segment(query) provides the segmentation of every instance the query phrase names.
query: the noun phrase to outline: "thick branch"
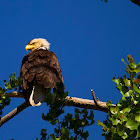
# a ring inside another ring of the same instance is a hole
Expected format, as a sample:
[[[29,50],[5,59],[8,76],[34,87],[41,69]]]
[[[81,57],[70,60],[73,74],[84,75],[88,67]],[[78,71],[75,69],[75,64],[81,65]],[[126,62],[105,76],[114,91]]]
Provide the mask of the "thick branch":
[[[13,92],[6,93],[3,95],[7,95],[9,97],[15,97],[20,98],[24,98],[23,93],[20,93],[15,91]]]
[[[98,107],[93,100],[84,99],[80,98],[67,96],[66,100],[67,99],[69,101],[73,101],[74,103],[74,105],[73,106],[82,108],[91,109],[97,110],[101,111],[108,112],[107,105],[106,107],[106,102],[104,102],[98,101]],[[20,98],[18,97],[23,98],[23,94],[15,91],[15,92],[6,93],[7,96],[10,97],[15,97]]]
[[[92,100],[85,99],[74,97],[67,96],[66,99],[70,101],[73,101],[74,103],[74,105],[73,106],[82,108],[91,109],[102,111],[107,113],[108,111],[108,109],[106,105],[106,102],[104,102],[98,101],[98,105],[100,106],[96,106],[95,102]]]
[[[30,106],[30,103],[29,102],[25,102],[19,106],[6,115],[5,116],[1,118],[0,122],[0,126],[1,126],[6,122],[8,121],[22,111],[29,106]]]
[[[91,109],[102,111],[107,113],[108,111],[108,109],[106,105],[106,102],[102,102],[98,100],[98,103],[96,103],[92,100],[85,99],[73,97],[68,96],[65,98],[69,101],[73,101],[73,105],[72,106],[78,107],[82,108]],[[23,110],[29,106],[30,106],[30,103],[29,102],[25,102],[19,106],[9,113],[3,117],[1,118],[0,122],[0,126],[1,126],[6,122],[8,121],[19,113]],[[5,95],[8,95],[6,96],[11,97],[24,98],[23,94],[15,91],[16,92],[5,93]],[[94,97],[95,99],[95,94]]]

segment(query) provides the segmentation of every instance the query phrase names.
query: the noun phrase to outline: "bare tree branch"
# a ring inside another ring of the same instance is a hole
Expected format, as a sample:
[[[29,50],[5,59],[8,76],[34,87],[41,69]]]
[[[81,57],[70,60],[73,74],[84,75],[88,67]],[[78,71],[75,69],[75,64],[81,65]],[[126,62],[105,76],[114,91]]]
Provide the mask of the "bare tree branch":
[[[0,122],[0,126],[1,126],[12,118],[18,114],[22,111],[29,106],[30,106],[30,103],[29,102],[25,102],[19,106],[3,117],[1,118]]]
[[[93,100],[84,99],[80,98],[67,96],[66,99],[70,101],[73,101],[74,103],[74,105],[73,106],[87,109],[90,109],[102,111],[107,113],[108,111],[108,109],[106,105],[106,102],[104,102],[98,101],[98,105],[100,106],[97,106]]]
[[[106,112],[108,112],[107,105],[106,107],[106,102],[102,102],[97,99],[96,101],[94,98],[94,101],[92,100],[85,99],[74,97],[67,96],[66,99],[69,101],[73,101],[74,103],[74,105],[72,106],[83,108],[92,109],[101,111]],[[14,91],[16,92],[5,93],[5,95],[8,95],[6,96],[11,97],[24,98],[23,93],[21,93]],[[95,95],[94,93],[94,97],[95,99]]]
[[[91,109],[102,111],[107,113],[108,111],[108,109],[106,105],[106,102],[102,102],[97,99],[97,101],[93,100],[95,101],[91,100],[85,99],[74,97],[67,96],[66,99],[69,101],[73,101],[74,105],[73,106],[82,108]],[[8,95],[6,96],[11,97],[24,98],[23,93],[21,93],[14,91],[16,92],[5,93],[5,95]],[[95,94],[94,97],[95,99]]]
[[[3,95],[7,95],[9,97],[15,97],[20,98],[24,98],[23,93],[20,93],[15,91],[13,92],[6,93]]]
[[[98,100],[98,97],[96,101],[96,99],[94,89],[91,90],[93,98],[93,99],[96,105],[99,106],[101,105],[98,105],[99,98]]]
[[[107,113],[108,111],[108,109],[106,105],[106,102],[102,102],[95,98],[95,94],[92,91],[93,95],[93,98],[95,99],[91,100],[85,99],[74,97],[67,96],[66,99],[69,101],[73,101],[74,104],[72,106],[78,107],[82,108],[91,109],[102,111]],[[0,126],[1,126],[6,122],[8,121],[22,111],[29,106],[30,106],[30,103],[29,102],[25,102],[19,106],[9,113],[3,117],[1,118],[0,122]],[[24,98],[23,93],[21,93],[14,91],[16,92],[5,93],[5,95],[8,95],[6,96],[11,97]]]

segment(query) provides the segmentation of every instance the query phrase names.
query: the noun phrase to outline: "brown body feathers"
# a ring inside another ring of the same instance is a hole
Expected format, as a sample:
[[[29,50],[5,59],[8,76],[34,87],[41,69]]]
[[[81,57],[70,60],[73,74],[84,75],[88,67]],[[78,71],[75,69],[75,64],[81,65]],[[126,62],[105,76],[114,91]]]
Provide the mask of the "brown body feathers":
[[[60,82],[64,83],[63,80],[62,73],[56,56],[54,53],[47,50],[38,49],[40,50],[35,50],[26,55],[25,56],[22,61],[22,64],[20,72],[20,78],[21,82],[20,86],[20,90],[23,90],[24,95],[26,100],[28,101],[29,98],[32,90],[33,88],[34,83],[37,83],[45,88],[55,88],[56,82]]]

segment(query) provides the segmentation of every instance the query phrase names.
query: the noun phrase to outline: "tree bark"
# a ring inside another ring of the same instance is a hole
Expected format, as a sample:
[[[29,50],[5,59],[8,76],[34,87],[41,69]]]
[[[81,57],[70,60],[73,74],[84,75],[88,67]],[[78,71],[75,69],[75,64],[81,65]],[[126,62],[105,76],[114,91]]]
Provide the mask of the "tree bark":
[[[106,102],[102,102],[98,100],[96,104],[93,100],[84,99],[75,97],[66,96],[68,97],[66,97],[67,101],[73,101],[73,105],[72,106],[83,108],[88,109],[90,109],[102,111],[107,113],[108,111],[108,109],[106,105]],[[11,119],[19,113],[31,105],[30,104],[29,102],[25,102],[23,103],[19,106],[3,117],[1,118],[0,122],[0,126],[1,126],[5,123]],[[24,98],[23,94],[15,91],[16,92],[12,92],[6,93],[4,94],[7,95],[9,97],[11,97]],[[98,106],[97,104],[98,102]]]
[[[108,109],[106,105],[106,102],[102,102],[98,100],[98,104],[97,106],[95,102],[94,101],[94,100],[83,99],[81,98],[67,96],[66,99],[69,101],[73,101],[74,105],[73,106],[82,108],[91,109],[102,111],[107,113],[108,111]],[[24,98],[23,94],[15,91],[16,92],[12,92],[6,93],[4,94],[7,95],[9,97],[11,97]]]
[[[18,114],[22,111],[29,106],[30,106],[30,103],[29,102],[25,102],[19,106],[3,117],[1,118],[0,122],[0,126],[1,126],[8,121]]]

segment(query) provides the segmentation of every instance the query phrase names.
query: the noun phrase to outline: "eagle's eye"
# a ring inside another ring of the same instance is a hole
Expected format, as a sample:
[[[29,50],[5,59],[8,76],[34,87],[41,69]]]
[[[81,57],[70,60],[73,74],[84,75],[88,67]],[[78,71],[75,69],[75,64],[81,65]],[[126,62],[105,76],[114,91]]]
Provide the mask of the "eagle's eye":
[[[34,42],[30,45],[34,45],[36,43]]]

